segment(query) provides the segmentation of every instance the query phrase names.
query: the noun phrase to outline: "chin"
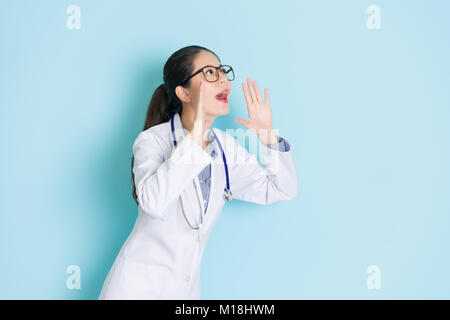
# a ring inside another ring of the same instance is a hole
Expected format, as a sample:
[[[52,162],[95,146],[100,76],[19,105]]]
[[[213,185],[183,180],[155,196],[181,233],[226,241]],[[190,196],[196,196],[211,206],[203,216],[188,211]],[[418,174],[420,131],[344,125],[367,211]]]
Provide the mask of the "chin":
[[[217,117],[218,116],[224,115],[229,113],[230,111],[230,109],[228,103],[220,103],[219,105],[214,107],[214,109],[210,111],[211,113],[212,114]]]
[[[211,116],[216,117],[228,114],[230,111],[229,103],[218,102],[214,104],[211,109],[208,110],[208,112]]]
[[[226,104],[225,105],[221,107],[220,112],[221,110],[220,115],[224,115],[229,113],[230,111],[230,109],[228,103]]]

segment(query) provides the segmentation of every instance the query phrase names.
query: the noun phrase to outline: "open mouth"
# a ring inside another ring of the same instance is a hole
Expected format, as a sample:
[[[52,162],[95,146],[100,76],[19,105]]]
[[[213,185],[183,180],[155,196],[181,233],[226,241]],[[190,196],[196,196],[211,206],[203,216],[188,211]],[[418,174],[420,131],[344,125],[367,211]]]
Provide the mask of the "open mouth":
[[[220,101],[220,102],[224,102],[224,103],[228,102],[228,93],[221,93],[217,95],[216,94],[216,99]]]

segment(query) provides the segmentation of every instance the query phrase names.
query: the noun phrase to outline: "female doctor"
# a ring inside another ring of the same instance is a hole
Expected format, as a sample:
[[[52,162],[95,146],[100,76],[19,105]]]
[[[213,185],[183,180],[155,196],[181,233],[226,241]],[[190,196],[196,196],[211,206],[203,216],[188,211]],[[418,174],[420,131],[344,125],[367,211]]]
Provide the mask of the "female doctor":
[[[230,66],[222,65],[217,55],[207,48],[196,46],[188,46],[177,51],[170,56],[164,67],[164,83],[157,88],[150,102],[143,131],[138,135],[134,143],[132,164],[133,196],[138,205],[138,215],[134,227],[117,256],[105,280],[99,299],[200,299],[200,265],[209,235],[225,203],[233,198],[260,204],[269,204],[277,201],[294,199],[298,192],[298,181],[290,144],[283,138],[274,134],[267,87],[264,101],[255,82],[249,78],[242,85],[248,109],[249,119],[234,119],[258,135],[265,166],[261,164],[230,133],[211,127],[216,117],[229,113],[228,99],[235,73]]]

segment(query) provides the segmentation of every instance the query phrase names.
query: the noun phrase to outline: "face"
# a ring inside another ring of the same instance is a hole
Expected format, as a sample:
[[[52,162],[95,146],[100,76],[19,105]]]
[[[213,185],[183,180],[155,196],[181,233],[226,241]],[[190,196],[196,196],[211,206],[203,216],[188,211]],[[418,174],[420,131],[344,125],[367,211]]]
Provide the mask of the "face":
[[[231,91],[231,84],[226,75],[219,71],[219,79],[213,83],[206,80],[204,74],[200,72],[190,79],[191,83],[190,88],[184,88],[182,94],[181,100],[183,101],[184,106],[191,107],[195,109],[197,105],[199,97],[199,86],[202,81],[203,83],[203,89],[204,93],[203,100],[205,112],[205,117],[210,118],[214,118],[221,115],[227,114],[229,111],[229,106],[228,102]],[[215,55],[207,51],[202,51],[195,57],[193,72],[195,72],[203,67],[207,65],[218,66],[221,64]],[[215,97],[225,89],[229,90],[227,100],[219,99]]]

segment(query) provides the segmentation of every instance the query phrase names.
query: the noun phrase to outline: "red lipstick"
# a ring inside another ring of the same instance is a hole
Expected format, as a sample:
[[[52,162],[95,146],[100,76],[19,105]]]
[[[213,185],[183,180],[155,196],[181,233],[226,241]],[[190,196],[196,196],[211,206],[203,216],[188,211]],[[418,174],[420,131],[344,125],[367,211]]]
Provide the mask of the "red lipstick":
[[[216,95],[216,99],[221,102],[227,103],[228,101],[229,91],[230,90],[226,89],[220,92],[220,93]]]

